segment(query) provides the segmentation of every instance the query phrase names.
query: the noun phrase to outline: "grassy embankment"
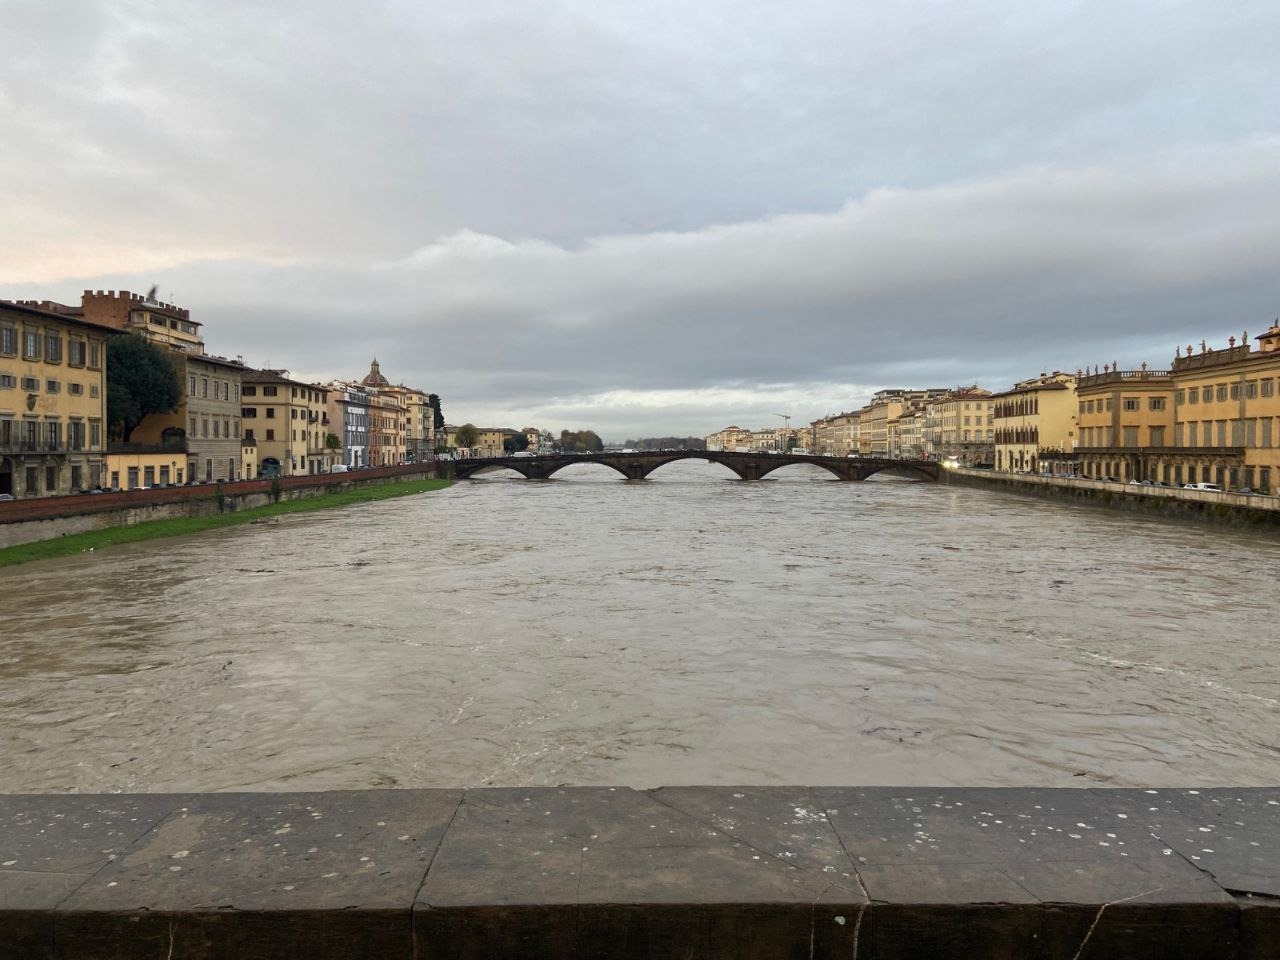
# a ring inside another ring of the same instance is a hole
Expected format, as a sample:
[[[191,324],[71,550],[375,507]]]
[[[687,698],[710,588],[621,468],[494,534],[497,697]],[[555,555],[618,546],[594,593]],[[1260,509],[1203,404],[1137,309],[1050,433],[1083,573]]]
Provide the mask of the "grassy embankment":
[[[126,527],[114,527],[0,549],[0,568],[36,560],[69,556],[114,545],[182,535],[247,523],[264,518],[368,502],[441,489],[449,485],[451,480],[430,478],[363,487],[296,500],[285,500],[260,507],[200,516],[153,521]]]

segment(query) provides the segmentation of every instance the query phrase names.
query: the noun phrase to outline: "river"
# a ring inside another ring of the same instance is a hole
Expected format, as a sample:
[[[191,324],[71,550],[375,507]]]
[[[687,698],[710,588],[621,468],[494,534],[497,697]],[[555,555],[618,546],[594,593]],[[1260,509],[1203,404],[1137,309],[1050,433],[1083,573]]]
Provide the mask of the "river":
[[[0,792],[288,790],[390,786],[751,784],[1126,785],[1280,783],[1280,633],[1276,581],[1280,544],[1273,536],[883,477],[859,484],[835,482],[814,466],[790,467],[760,483],[736,482],[724,467],[682,461],[659,470],[649,482],[625,483],[602,467],[576,466],[548,483],[494,475],[432,493],[0,570]]]

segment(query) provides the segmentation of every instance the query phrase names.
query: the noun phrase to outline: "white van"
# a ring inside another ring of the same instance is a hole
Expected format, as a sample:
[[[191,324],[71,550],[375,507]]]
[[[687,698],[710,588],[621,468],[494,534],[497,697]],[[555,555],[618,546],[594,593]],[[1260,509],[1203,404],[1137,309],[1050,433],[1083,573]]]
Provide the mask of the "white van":
[[[1222,492],[1222,488],[1217,484],[1205,482],[1191,483],[1184,484],[1184,489],[1197,490],[1215,492]]]
[[[342,464],[336,464],[331,466],[329,472],[332,474],[344,473],[349,472],[349,467]]]

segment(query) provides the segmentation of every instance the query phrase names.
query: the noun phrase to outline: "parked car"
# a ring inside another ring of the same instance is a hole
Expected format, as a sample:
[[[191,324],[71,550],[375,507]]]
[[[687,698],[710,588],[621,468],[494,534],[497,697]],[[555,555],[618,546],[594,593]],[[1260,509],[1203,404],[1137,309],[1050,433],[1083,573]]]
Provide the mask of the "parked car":
[[[0,501],[12,501],[16,498],[11,494],[5,493],[0,495]]]
[[[329,472],[332,474],[344,473],[349,472],[349,467],[342,464],[336,464],[331,466]]]
[[[1191,483],[1184,484],[1184,489],[1218,492],[1222,492],[1222,488],[1218,484],[1203,482]]]

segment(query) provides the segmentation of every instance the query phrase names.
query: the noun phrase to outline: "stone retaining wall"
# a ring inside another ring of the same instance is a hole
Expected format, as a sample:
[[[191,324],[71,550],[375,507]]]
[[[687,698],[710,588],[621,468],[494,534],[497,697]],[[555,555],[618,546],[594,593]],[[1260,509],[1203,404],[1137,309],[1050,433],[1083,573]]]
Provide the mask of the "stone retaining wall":
[[[0,953],[17,958],[79,960],[377,957],[408,960],[779,958],[1086,960],[1113,958],[1248,960],[1280,957],[1280,788],[1126,790],[802,787],[675,787],[641,792],[625,788],[583,787],[257,794],[0,796]]]
[[[1169,516],[1193,518],[1236,525],[1265,526],[1280,526],[1280,497],[1211,492],[1171,487],[1156,487],[1101,481],[1016,474],[995,471],[961,468],[942,470],[941,481],[1009,492]]]
[[[231,511],[265,505],[271,502],[272,480],[253,480],[111,493],[38,498],[0,502],[0,548],[106,528],[128,526],[150,521],[219,513],[218,491],[223,495],[221,510]],[[280,478],[281,499],[299,499],[369,485],[377,485],[404,479],[437,476],[435,463],[360,470],[348,473]]]

